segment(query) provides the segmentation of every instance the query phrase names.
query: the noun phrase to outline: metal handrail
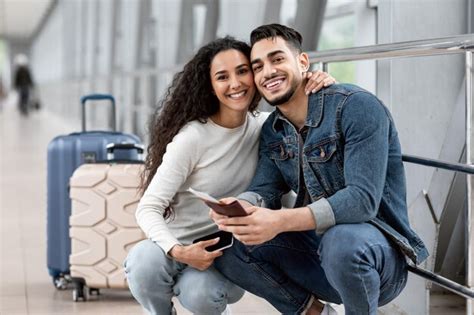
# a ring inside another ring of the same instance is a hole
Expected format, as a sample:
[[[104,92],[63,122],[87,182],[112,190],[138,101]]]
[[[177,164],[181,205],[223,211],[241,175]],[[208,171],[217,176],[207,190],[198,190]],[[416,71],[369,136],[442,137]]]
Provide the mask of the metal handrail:
[[[424,269],[416,266],[410,263],[407,267],[409,271],[419,276],[437,284],[467,299],[474,299],[474,291],[471,289],[457,283],[451,280]]]
[[[408,264],[408,270],[419,276],[424,278],[429,281],[433,282],[467,299],[474,299],[474,290],[468,287],[464,286],[444,277],[438,275],[428,270],[416,266],[412,264]],[[474,174],[474,168],[473,166],[457,163],[449,163],[444,161],[431,159],[409,155],[403,155],[401,159],[405,162],[431,167],[468,174]]]
[[[325,63],[349,61],[388,59],[423,56],[454,54],[458,54],[468,50],[474,50],[474,34],[461,35],[436,39],[420,40],[386,44],[365,46],[343,49],[339,49],[314,52],[308,52],[310,63]]]
[[[449,163],[444,161],[432,159],[425,158],[411,155],[403,155],[402,158],[403,161],[421,165],[432,167],[439,168],[447,170],[462,172],[474,175],[474,166],[464,164],[460,163]]]

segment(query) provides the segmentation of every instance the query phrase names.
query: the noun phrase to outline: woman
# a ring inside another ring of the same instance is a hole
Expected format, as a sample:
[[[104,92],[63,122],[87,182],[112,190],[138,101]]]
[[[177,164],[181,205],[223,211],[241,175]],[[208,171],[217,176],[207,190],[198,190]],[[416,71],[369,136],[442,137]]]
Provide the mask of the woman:
[[[221,314],[229,303],[234,303],[242,297],[244,291],[227,280],[212,267],[214,259],[222,254],[221,250],[209,252],[205,248],[218,242],[217,238],[193,244],[193,240],[218,231],[208,215],[208,207],[187,190],[191,188],[219,197],[235,195],[245,190],[251,181],[257,164],[259,131],[267,115],[257,113],[256,109],[260,98],[256,90],[249,60],[250,48],[246,43],[227,37],[212,42],[201,48],[175,77],[162,103],[162,112],[156,111],[150,126],[151,139],[142,180],[143,196],[138,206],[136,214],[138,223],[148,237],[132,249],[125,264],[130,289],[135,298],[152,314],[171,314],[172,308],[171,297],[176,296],[184,307],[196,314]],[[332,84],[334,79],[319,71],[317,75],[307,74],[311,77],[306,90],[320,89],[324,84]]]

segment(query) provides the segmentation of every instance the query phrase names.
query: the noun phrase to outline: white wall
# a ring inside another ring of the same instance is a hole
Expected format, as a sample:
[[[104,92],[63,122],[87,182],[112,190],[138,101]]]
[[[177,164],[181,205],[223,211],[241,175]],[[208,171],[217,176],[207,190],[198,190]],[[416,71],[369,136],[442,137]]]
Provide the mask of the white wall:
[[[43,30],[36,40],[32,45],[31,52],[31,61],[32,71],[37,81],[40,82],[57,81],[63,79],[64,72],[63,69],[63,64],[64,52],[62,40],[63,18],[61,4],[55,7]]]

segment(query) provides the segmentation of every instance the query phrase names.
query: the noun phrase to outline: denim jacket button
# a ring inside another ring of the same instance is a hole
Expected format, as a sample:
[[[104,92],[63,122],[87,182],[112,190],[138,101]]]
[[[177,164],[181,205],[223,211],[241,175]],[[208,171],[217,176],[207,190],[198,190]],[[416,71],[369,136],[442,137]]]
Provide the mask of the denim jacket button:
[[[321,158],[324,158],[326,155],[324,151],[325,150],[321,150],[320,155]]]

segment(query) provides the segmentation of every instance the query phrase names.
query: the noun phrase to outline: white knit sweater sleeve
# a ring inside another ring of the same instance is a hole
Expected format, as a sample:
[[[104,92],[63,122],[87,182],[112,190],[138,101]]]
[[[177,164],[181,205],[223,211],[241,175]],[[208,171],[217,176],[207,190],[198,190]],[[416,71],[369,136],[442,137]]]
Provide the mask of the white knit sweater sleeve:
[[[171,233],[163,217],[164,211],[170,204],[179,189],[186,180],[193,170],[199,158],[199,150],[198,140],[190,129],[185,126],[173,139],[167,146],[162,162],[140,201],[136,213],[137,222],[148,238],[157,243],[167,254],[174,245],[181,244],[176,237]]]

